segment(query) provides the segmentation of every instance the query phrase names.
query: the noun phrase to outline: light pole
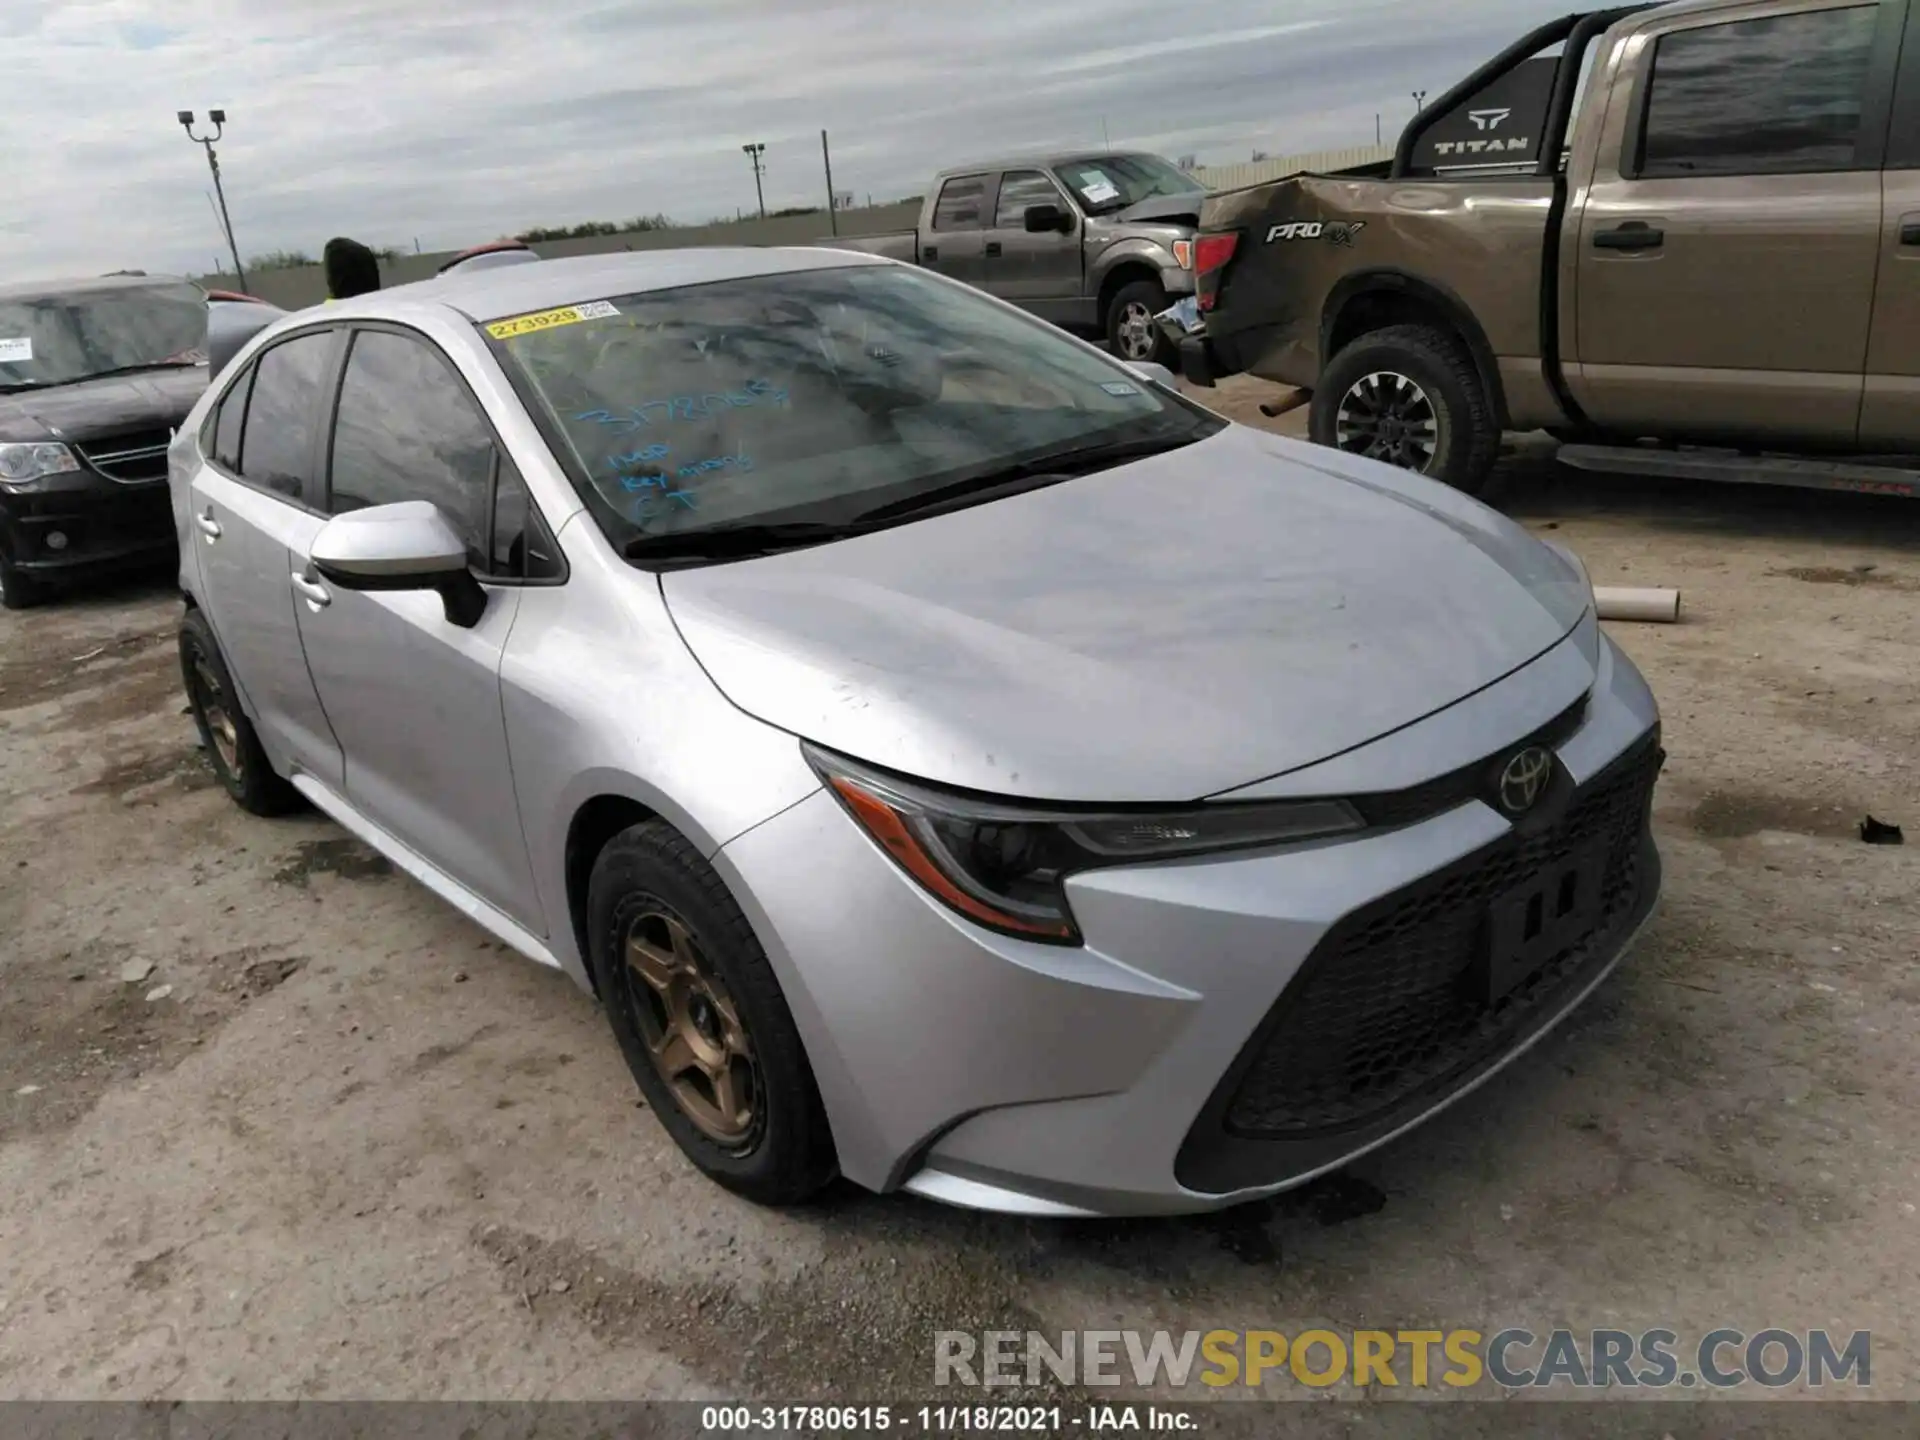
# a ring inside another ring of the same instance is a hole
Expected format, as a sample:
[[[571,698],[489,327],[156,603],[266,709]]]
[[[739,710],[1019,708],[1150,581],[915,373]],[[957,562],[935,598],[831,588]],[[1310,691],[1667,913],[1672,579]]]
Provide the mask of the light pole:
[[[235,243],[214,145],[222,136],[227,115],[223,109],[213,109],[208,112],[208,120],[214,127],[213,135],[203,137],[194,133],[195,116],[192,110],[177,111],[177,118],[189,139],[201,144],[205,149],[215,188],[220,216],[234,266],[236,281],[242,292],[247,288],[244,273]]]
[[[1416,90],[1411,92],[1417,113],[1424,109],[1427,92],[1423,90]]]
[[[748,154],[753,167],[756,187],[756,193],[760,218],[764,220],[766,216],[762,183],[763,164],[762,157],[766,147],[764,143],[749,143],[742,146],[743,151]]]

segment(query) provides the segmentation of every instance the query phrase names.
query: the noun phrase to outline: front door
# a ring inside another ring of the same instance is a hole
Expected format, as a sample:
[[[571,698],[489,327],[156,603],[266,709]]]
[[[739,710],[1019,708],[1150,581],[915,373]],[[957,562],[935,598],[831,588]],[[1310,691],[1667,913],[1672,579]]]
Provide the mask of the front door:
[[[1907,57],[1893,103],[1883,181],[1879,271],[1876,284],[1861,417],[1860,442],[1862,449],[1910,454],[1920,450],[1920,61]],[[1909,36],[1904,50],[1920,50],[1920,36]]]
[[[1601,426],[1709,438],[1769,435],[1850,444],[1857,432],[1881,224],[1879,159],[1885,138],[1885,85],[1870,63],[1885,44],[1880,5],[1802,3],[1748,10],[1732,21],[1705,10],[1647,22],[1614,90],[1598,163],[1577,231],[1576,353],[1567,378],[1582,407]],[[1905,5],[1891,0],[1886,12],[1899,21]]]
[[[984,281],[984,217],[989,176],[984,174],[953,176],[943,182],[932,216],[931,229],[920,237],[920,257],[923,264],[939,273],[978,286]]]
[[[1077,213],[1053,181],[1040,170],[1009,170],[1000,177],[992,224],[985,232],[985,286],[992,294],[1030,309],[1056,322],[1073,318],[1059,312],[1079,301],[1082,290],[1082,239]],[[1064,234],[1057,230],[1033,233],[1025,230],[1025,211],[1038,205],[1052,205],[1072,219],[1072,228]]]
[[[499,682],[502,651],[518,610],[521,592],[512,584],[487,584],[488,604],[478,624],[468,630],[447,621],[440,598],[432,592],[370,593],[345,590],[308,576],[299,581],[298,620],[313,681],[345,756],[345,793],[354,808],[467,889],[535,934],[545,935],[513,786]],[[330,515],[403,500],[429,500],[469,542],[471,562],[483,583],[495,578],[490,531],[497,472],[508,486],[519,484],[477,402],[440,351],[415,331],[360,327],[352,335],[332,433],[326,502]]]
[[[189,543],[196,548],[204,602],[224,656],[269,757],[281,773],[305,773],[334,788],[341,783],[342,757],[303,658],[289,575],[305,565],[311,540],[325,521],[310,505],[322,390],[340,336],[330,330],[298,335],[263,351],[222,397],[211,454],[205,455],[190,487],[192,518]]]

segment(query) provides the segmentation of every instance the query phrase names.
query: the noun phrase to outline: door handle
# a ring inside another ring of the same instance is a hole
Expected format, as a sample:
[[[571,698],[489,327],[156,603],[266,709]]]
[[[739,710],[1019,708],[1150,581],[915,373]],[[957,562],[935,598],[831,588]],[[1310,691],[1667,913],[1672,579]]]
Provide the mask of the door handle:
[[[990,241],[985,244],[985,255],[990,259],[1002,256],[1002,242]]]
[[[1638,220],[1625,222],[1613,229],[1596,231],[1593,236],[1593,244],[1596,249],[1620,251],[1636,251],[1659,248],[1664,244],[1664,230]]]
[[[1903,219],[1900,227],[1899,242],[1901,246],[1920,246],[1920,220]]]
[[[329,605],[331,601],[331,594],[324,585],[297,572],[291,575],[292,584],[316,610]]]
[[[223,529],[214,517],[211,506],[204,513],[195,515],[194,522],[209,542],[216,540],[223,534]]]
[[[922,257],[925,262],[932,262],[938,259],[940,249],[936,246],[926,246],[922,251]]]

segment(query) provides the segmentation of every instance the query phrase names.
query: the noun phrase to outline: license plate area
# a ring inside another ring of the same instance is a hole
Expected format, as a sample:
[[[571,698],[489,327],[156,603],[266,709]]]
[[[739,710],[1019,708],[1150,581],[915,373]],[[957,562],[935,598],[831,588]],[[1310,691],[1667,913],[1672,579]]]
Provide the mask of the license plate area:
[[[1607,847],[1598,843],[1542,870],[1526,883],[1497,898],[1489,907],[1486,951],[1476,979],[1485,1002],[1494,1004],[1592,931],[1600,916]]]

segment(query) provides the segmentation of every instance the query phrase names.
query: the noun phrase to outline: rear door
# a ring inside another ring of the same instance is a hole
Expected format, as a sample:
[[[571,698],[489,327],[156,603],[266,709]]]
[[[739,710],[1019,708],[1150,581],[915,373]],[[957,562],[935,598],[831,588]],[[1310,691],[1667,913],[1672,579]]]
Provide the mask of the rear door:
[[[1903,46],[1885,158],[1880,253],[1861,416],[1860,443],[1864,449],[1908,453],[1920,451],[1920,36],[1912,19]]]
[[[1779,2],[1651,19],[1629,38],[1576,235],[1576,362],[1568,367],[1569,384],[1592,419],[1607,427],[1709,438],[1770,435],[1850,444],[1857,432],[1881,225],[1880,169],[1891,77],[1906,0],[1877,5],[1848,0]]]
[[[999,297],[1036,310],[1050,319],[1060,318],[1050,313],[1064,303],[1077,302],[1082,290],[1082,239],[1074,207],[1051,178],[1039,169],[1005,171],[999,178],[991,225],[985,232],[985,288]],[[1030,234],[1025,227],[1026,209],[1040,205],[1052,205],[1076,220],[1069,234],[1051,231]]]
[[[531,567],[555,574],[554,551],[513,467],[477,401],[437,346],[414,330],[368,326],[355,329],[340,383],[328,450],[326,504],[330,515],[409,499],[432,502],[467,540],[471,565],[489,592],[487,609],[473,629],[452,625],[435,592],[352,592],[309,576],[298,619],[314,684],[345,756],[345,794],[356,810],[534,934],[545,934],[513,787],[499,682],[502,653]],[[525,532],[532,521],[539,533],[529,548]]]
[[[227,391],[218,410],[211,453],[204,457],[190,487],[190,542],[196,546],[205,604],[225,658],[270,756],[282,771],[298,770],[337,788],[342,777],[342,753],[319,702],[302,650],[290,576],[304,568],[312,539],[325,522],[315,505],[322,399],[342,336],[332,329],[303,332],[261,351]]]
[[[947,276],[978,286],[984,283],[984,225],[990,175],[984,173],[949,177],[942,182],[931,220],[931,230],[921,238],[920,260],[925,266]]]

